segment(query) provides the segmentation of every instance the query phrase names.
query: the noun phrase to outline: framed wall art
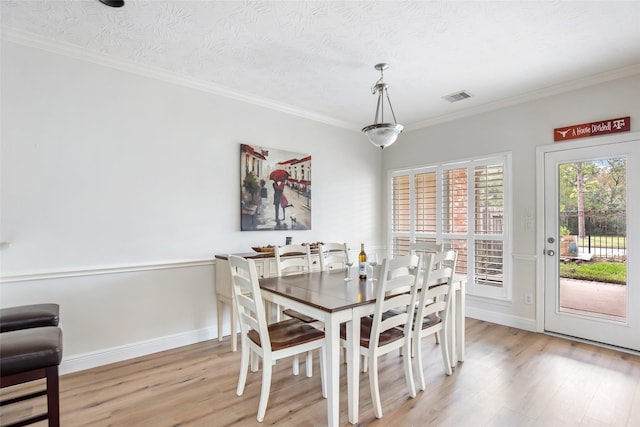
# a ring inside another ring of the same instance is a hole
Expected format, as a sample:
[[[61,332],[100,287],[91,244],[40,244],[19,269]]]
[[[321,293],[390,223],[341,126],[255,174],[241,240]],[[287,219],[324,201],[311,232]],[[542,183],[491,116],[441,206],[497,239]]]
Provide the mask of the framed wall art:
[[[284,230],[311,230],[311,156],[304,154],[246,144],[241,144],[240,157],[241,231]]]

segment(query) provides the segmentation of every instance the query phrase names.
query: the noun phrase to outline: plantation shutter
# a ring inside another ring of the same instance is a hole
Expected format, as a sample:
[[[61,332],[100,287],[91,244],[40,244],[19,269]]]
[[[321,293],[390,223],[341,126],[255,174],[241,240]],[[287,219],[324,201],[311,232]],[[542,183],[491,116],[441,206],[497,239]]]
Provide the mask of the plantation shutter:
[[[502,164],[477,165],[474,169],[474,197],[475,201],[474,214],[475,219],[474,230],[474,241],[475,257],[474,261],[475,279],[476,284],[501,287],[504,283],[503,264],[504,250],[503,246],[504,224],[504,168]]]
[[[391,224],[393,239],[392,245],[393,247],[393,253],[408,253],[410,239],[411,223],[411,208],[410,175],[399,175],[392,178],[392,203]]]
[[[426,242],[443,243],[445,248],[456,250],[458,254],[456,272],[467,276],[467,293],[488,297],[509,298],[511,293],[506,280],[509,260],[507,255],[507,224],[505,220],[507,193],[505,174],[508,162],[508,156],[500,156],[491,158],[463,161],[444,165],[424,167],[391,173],[391,236],[392,256],[408,254],[410,242]]]

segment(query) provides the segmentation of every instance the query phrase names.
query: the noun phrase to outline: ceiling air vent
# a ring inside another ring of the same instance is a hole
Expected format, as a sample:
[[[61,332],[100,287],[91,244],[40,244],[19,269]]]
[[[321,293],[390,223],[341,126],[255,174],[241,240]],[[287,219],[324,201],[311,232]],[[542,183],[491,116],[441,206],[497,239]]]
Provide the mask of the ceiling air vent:
[[[442,97],[442,98],[452,103],[466,99],[471,97],[471,94],[464,90],[445,96]]]

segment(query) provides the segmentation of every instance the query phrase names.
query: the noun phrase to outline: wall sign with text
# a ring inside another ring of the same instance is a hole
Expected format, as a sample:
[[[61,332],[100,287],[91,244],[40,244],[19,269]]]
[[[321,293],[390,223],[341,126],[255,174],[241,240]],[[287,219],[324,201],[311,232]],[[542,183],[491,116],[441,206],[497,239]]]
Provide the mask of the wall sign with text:
[[[569,126],[554,129],[554,142],[560,142],[573,139],[597,136],[614,133],[630,131],[630,117],[623,117],[621,118],[611,119],[595,122]]]

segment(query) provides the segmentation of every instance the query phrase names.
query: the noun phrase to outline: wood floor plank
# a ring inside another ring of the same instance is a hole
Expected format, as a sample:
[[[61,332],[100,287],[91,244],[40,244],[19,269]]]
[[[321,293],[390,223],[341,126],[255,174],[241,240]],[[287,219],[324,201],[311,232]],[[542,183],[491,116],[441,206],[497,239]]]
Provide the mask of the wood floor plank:
[[[360,411],[359,426],[480,426],[484,427],[595,426],[634,427],[640,425],[640,357],[612,350],[470,319],[466,320],[466,361],[457,366],[452,377],[444,374],[439,347],[431,340],[423,340],[424,373],[428,388],[414,399],[409,398],[403,372],[402,357],[395,353],[380,358],[380,378],[383,419],[377,420],[373,414],[367,373],[360,376]],[[61,422],[65,427],[148,426],[176,426],[207,427],[276,425],[290,427],[326,425],[326,400],[321,397],[319,357],[314,355],[314,377],[306,378],[303,365],[299,376],[293,376],[290,363],[285,360],[274,366],[272,387],[265,420],[261,425],[256,419],[262,372],[249,373],[244,395],[239,397],[236,393],[240,354],[231,352],[228,336],[223,342],[213,340],[67,375],[61,377]],[[3,421],[44,409],[44,401],[15,410],[3,407],[0,416]],[[341,377],[340,422],[348,426],[346,390],[346,365],[342,364]],[[17,391],[2,389],[2,397]]]

